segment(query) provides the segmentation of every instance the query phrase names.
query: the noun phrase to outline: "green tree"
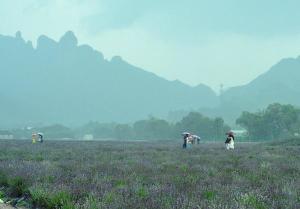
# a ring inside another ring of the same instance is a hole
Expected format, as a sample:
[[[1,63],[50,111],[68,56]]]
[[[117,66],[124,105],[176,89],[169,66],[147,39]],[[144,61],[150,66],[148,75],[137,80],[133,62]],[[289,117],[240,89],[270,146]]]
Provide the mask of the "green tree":
[[[133,130],[131,126],[127,124],[117,124],[114,128],[114,135],[116,139],[132,139],[134,137]]]
[[[293,124],[297,123],[298,117],[298,110],[291,105],[283,105],[276,103],[269,105],[264,113],[264,122],[266,123],[267,127],[268,134],[271,138],[272,139],[276,139],[280,137],[283,137],[288,136],[291,131]]]
[[[266,129],[264,121],[263,114],[259,112],[260,113],[249,113],[251,112],[244,111],[241,115],[236,121],[236,124],[241,125],[239,126],[246,128],[249,134],[249,137],[253,139],[261,139],[261,137],[265,137],[266,135]]]
[[[286,137],[291,135],[297,124],[299,120],[299,110],[291,105],[283,105],[275,103],[268,106],[265,110],[254,113],[244,112],[241,115],[236,121],[237,124],[247,129],[251,138],[262,139],[278,139],[282,137]]]
[[[176,123],[175,128],[177,134],[186,131],[191,132],[194,134],[198,135],[203,138],[208,139],[215,139],[224,136],[224,133],[225,129],[229,128],[229,127],[225,125],[223,119],[221,118],[212,119],[208,118],[197,112],[191,112],[180,121],[180,122]]]
[[[136,138],[141,139],[170,139],[172,136],[172,126],[166,121],[161,119],[153,118],[153,117],[147,120],[141,120],[134,123],[133,128],[134,131],[136,135]]]
[[[59,124],[55,124],[55,125],[48,126],[40,128],[39,130],[44,133],[46,138],[58,138],[56,139],[63,138],[73,138],[74,136],[74,132],[69,128],[65,126]]]

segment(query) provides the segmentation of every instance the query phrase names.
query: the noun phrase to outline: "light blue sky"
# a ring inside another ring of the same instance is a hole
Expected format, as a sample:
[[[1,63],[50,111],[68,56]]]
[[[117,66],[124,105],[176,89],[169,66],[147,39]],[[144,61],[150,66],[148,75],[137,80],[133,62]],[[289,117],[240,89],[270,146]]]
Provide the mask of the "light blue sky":
[[[287,57],[297,57],[300,53],[300,0],[188,0],[182,1],[168,0],[40,0],[0,0],[0,34],[14,35],[16,31],[21,30],[24,38],[35,41],[39,35],[44,34],[57,40],[68,30],[73,30],[78,37],[80,43],[86,43],[104,53],[105,57],[109,58],[115,55],[119,55],[129,62],[171,80],[178,79],[191,85],[202,83],[206,84],[217,90],[220,83],[224,83],[225,87],[244,84],[267,70],[282,58]]]

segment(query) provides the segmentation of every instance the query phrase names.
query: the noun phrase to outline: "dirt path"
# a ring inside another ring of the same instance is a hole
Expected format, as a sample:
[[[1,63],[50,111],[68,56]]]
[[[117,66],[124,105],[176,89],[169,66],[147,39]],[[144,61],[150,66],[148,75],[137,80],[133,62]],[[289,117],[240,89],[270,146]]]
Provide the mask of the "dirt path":
[[[1,203],[0,204],[0,209],[14,209],[14,207]]]

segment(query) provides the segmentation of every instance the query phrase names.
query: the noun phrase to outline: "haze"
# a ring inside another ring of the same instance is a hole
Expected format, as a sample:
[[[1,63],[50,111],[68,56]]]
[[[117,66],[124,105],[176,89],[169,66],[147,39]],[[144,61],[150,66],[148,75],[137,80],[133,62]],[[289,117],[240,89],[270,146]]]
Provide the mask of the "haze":
[[[109,58],[115,55],[119,55],[129,62],[170,80],[177,79],[191,85],[202,83],[207,84],[217,91],[221,82],[227,87],[245,84],[267,70],[281,59],[285,57],[297,57],[300,53],[300,28],[298,22],[300,15],[298,11],[300,7],[300,2],[295,0],[282,1],[276,0],[257,1],[259,0],[245,1],[232,0],[222,1],[208,1],[204,0],[174,1],[167,0],[163,1],[154,0],[150,1],[128,0],[119,1],[113,0],[88,1],[74,0],[43,0],[1,0],[0,5],[0,34],[9,35],[14,35],[16,31],[21,31],[25,39],[35,41],[39,35],[44,34],[57,40],[68,30],[74,31],[80,43],[87,43],[103,53],[105,57]]]

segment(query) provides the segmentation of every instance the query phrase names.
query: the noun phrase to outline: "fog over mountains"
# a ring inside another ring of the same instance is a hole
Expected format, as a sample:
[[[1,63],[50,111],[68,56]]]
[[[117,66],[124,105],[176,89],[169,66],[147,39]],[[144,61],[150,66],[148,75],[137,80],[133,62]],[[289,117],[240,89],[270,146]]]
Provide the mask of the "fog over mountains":
[[[9,124],[40,123],[50,123],[81,124],[93,120],[109,122],[111,121],[128,122],[147,117],[150,114],[157,116],[165,116],[170,110],[185,109],[193,109],[201,107],[216,106],[218,103],[218,99],[213,91],[208,86],[202,85],[191,87],[178,81],[168,81],[152,73],[148,72],[129,64],[120,57],[115,57],[110,60],[105,60],[102,54],[86,45],[77,46],[77,40],[73,32],[68,32],[57,42],[45,36],[39,36],[37,43],[37,47],[33,48],[32,44],[23,40],[19,31],[15,37],[0,36],[0,73],[1,81],[0,86],[1,104],[0,111],[3,125]]]
[[[86,45],[78,45],[77,39],[73,33],[69,31],[57,42],[43,35],[38,38],[36,48],[33,47],[31,42],[25,42],[20,32],[14,37],[0,35],[0,117],[1,115],[0,126],[5,127],[42,124],[61,123],[68,125],[80,125],[91,120],[96,120],[102,122],[131,122],[152,115],[165,118],[170,111],[183,110],[199,110],[210,116],[222,116],[232,123],[242,110],[256,110],[263,107],[272,102],[290,103],[300,105],[299,91],[300,87],[300,58],[294,59],[285,59],[276,64],[266,73],[244,86],[235,87],[228,90],[218,97],[210,87],[201,84],[194,88],[179,81],[170,81],[132,65],[117,56],[109,60],[104,59],[103,54]]]

